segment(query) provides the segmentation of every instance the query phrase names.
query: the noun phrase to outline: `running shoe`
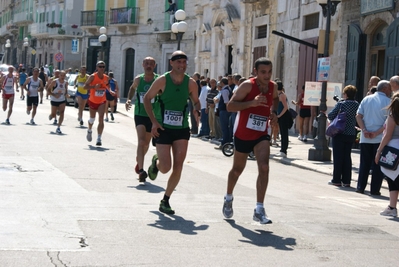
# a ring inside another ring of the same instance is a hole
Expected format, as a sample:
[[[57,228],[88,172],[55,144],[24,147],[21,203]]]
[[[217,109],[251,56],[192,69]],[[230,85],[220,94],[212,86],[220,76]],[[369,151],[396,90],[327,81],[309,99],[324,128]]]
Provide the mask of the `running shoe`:
[[[35,125],[35,123],[33,119],[31,119],[30,122],[31,125]]]
[[[91,142],[92,140],[92,130],[88,130],[87,133],[87,134],[86,138],[88,142]]]
[[[105,118],[104,121],[107,122],[109,121],[108,118]]]
[[[110,116],[112,121],[114,121],[114,117],[112,112],[111,111]]]
[[[146,172],[143,170],[139,175],[139,182],[145,182],[147,177],[148,177],[147,172]]]
[[[305,134],[302,141],[307,142],[307,136]]]
[[[262,224],[268,224],[273,222],[268,218],[264,208],[263,207],[259,213],[256,212],[256,209],[254,209],[254,211],[253,220],[261,223]]]
[[[223,208],[222,210],[224,217],[228,219],[231,218],[232,218],[233,214],[233,207],[232,209],[233,198],[231,201],[227,201],[225,197],[224,202]]]
[[[53,125],[57,125],[58,123],[57,119],[54,119]]]
[[[102,146],[102,144],[101,139],[97,139],[96,146]]]
[[[139,172],[139,168],[138,164],[136,164],[135,169],[136,174],[137,174],[141,173]]]
[[[52,118],[53,118],[51,114],[50,114],[48,118],[50,119],[48,120],[52,120]]]
[[[158,169],[156,165],[158,158],[157,154],[155,154],[152,159],[152,163],[149,168],[148,171],[149,178],[152,180],[155,180],[157,176],[159,170]]]
[[[30,115],[30,110],[28,110],[26,111],[27,115]]]
[[[159,208],[159,211],[164,213],[172,215],[176,213],[175,212],[166,201],[162,200],[161,200]]]
[[[59,127],[56,129],[56,133],[58,134],[62,134],[62,133]]]
[[[80,120],[80,124],[82,127],[84,123],[83,120]]]
[[[380,212],[380,215],[386,216],[390,216],[397,217],[397,210],[396,208],[392,208],[389,206],[387,206],[387,207],[384,211]]]
[[[6,125],[10,125],[10,123],[9,119],[6,119],[5,123]]]

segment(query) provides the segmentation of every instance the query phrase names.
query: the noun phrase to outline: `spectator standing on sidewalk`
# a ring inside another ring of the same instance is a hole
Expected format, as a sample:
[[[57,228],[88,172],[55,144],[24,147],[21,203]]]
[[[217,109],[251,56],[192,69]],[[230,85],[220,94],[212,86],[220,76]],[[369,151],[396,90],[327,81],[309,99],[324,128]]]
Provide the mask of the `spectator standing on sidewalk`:
[[[207,99],[208,93],[210,89],[207,84],[207,80],[201,80],[200,84],[201,86],[201,91],[199,97],[200,104],[201,106],[201,114],[200,118],[201,126],[200,131],[197,137],[205,137],[209,136],[209,131],[210,133],[209,126],[208,115],[208,111],[207,104],[208,106]]]
[[[232,131],[230,129],[231,125],[230,124],[230,118],[231,114],[232,113],[227,110],[227,103],[229,102],[232,95],[232,92],[228,84],[228,79],[226,78],[222,78],[221,82],[222,86],[223,86],[221,91],[220,92],[220,99],[218,99],[218,109],[220,122],[222,133],[222,138],[221,145],[217,147],[214,148],[217,149],[221,149],[224,144],[230,142],[232,142],[232,134],[231,136]]]
[[[375,164],[378,164],[380,157],[381,153],[386,145],[399,149],[399,93],[393,94],[393,96],[390,104],[388,108],[388,113],[389,115],[386,121],[386,127],[380,144],[377,151],[374,161]],[[379,214],[385,216],[390,216],[397,217],[397,205],[399,193],[399,167],[395,170],[389,170],[381,167],[382,172],[386,175],[386,179],[388,183],[389,191],[389,204],[385,210]]]
[[[274,156],[285,158],[287,157],[287,152],[289,140],[289,130],[293,124],[293,120],[290,112],[289,111],[288,100],[286,94],[284,93],[284,89],[282,81],[278,79],[274,80],[277,84],[278,96],[279,102],[277,110],[277,114],[278,122],[279,127],[281,136],[281,148],[279,153]]]
[[[385,80],[381,80],[377,86],[377,92],[372,95],[366,96],[361,102],[357,111],[356,120],[361,131],[360,142],[360,162],[358,180],[356,192],[363,194],[366,187],[371,166],[372,174],[370,192],[371,195],[380,195],[380,190],[382,183],[383,175],[379,165],[374,162],[375,156],[378,148],[381,141],[384,128],[384,124],[388,114],[386,108],[390,104],[391,88],[389,81]]]
[[[138,140],[136,155],[136,163],[135,171],[139,176],[139,182],[144,183],[148,175],[144,168],[144,159],[149,147],[151,139],[151,132],[152,124],[150,119],[148,116],[144,106],[144,96],[151,86],[154,81],[158,78],[158,74],[154,73],[154,70],[156,66],[156,62],[154,58],[150,57],[146,57],[143,61],[142,66],[145,72],[137,76],[136,76],[129,90],[126,103],[126,110],[129,111],[132,105],[131,100],[136,93],[134,113],[134,118]],[[152,110],[156,109],[157,104],[155,99],[151,99]]]
[[[214,139],[216,136],[216,127],[215,108],[215,104],[213,100],[217,95],[218,93],[216,80],[211,78],[210,83],[210,89],[207,96],[207,104],[208,120],[210,132],[209,133],[210,139]]]
[[[233,191],[236,184],[245,167],[249,153],[252,151],[255,153],[258,170],[258,175],[256,187],[256,204],[253,216],[253,220],[265,224],[273,222],[267,216],[264,207],[264,200],[269,179],[269,159],[270,151],[269,118],[273,123],[277,123],[276,108],[278,104],[277,85],[271,80],[272,72],[272,62],[266,58],[258,58],[255,63],[254,72],[257,76],[242,83],[228,104],[228,110],[238,112],[234,136],[235,150],[232,169],[229,172],[228,177],[227,188],[222,211],[225,218],[231,218],[233,215]]]
[[[292,101],[293,104],[298,106],[300,107],[298,119],[299,121],[299,134],[298,139],[305,142],[307,141],[307,137],[309,130],[309,122],[311,115],[311,106],[304,105],[304,103],[305,85],[303,85],[302,88],[303,92],[299,95],[297,101]]]
[[[399,76],[394,76],[390,78],[390,83],[392,91],[392,94],[394,94],[398,92],[399,92]]]
[[[197,135],[198,133],[199,122],[198,121],[198,114],[196,110],[194,110],[193,104],[189,98],[188,100],[188,105],[190,116],[191,130],[191,134]],[[197,72],[195,72],[192,76],[192,77],[195,81],[197,85],[198,90],[198,94],[197,96],[198,98],[201,91],[200,78],[200,74]]]
[[[355,99],[357,88],[352,85],[348,85],[343,90],[343,100],[338,102],[328,115],[328,119],[331,121],[335,119],[341,111],[346,113],[346,122],[344,131],[342,134],[338,134],[332,138],[333,158],[333,163],[334,167],[333,172],[333,178],[329,183],[330,185],[339,186],[350,187],[352,172],[352,160],[351,155],[352,147],[356,138],[357,133],[355,128],[356,124],[356,113],[360,104]]]

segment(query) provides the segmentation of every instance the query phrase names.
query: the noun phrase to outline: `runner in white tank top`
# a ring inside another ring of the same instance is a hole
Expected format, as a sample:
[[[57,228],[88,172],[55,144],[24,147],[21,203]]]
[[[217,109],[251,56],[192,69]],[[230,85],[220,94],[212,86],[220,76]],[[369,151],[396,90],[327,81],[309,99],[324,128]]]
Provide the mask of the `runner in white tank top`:
[[[67,87],[67,83],[65,79],[66,74],[65,71],[60,71],[59,78],[52,81],[48,88],[49,90],[51,102],[51,113],[49,116],[49,120],[52,120],[52,118],[56,118],[56,114],[57,108],[59,112],[58,124],[58,126],[55,133],[62,134],[60,127],[62,123],[64,118],[64,114],[66,103]]]
[[[25,82],[25,83],[21,86],[27,90],[27,111],[26,111],[28,115],[32,112],[30,123],[30,124],[35,125],[34,119],[39,101],[39,93],[43,91],[43,83],[41,79],[39,77],[39,71],[38,67],[33,69],[33,74],[32,76],[27,78]]]
[[[9,105],[8,109],[7,118],[5,124],[9,125],[10,123],[9,119],[12,113],[14,100],[15,90],[19,92],[18,88],[14,89],[17,83],[17,78],[13,76],[14,67],[10,66],[8,69],[8,74],[4,76],[0,79],[1,89],[3,92],[2,96],[3,100],[3,111],[7,110],[8,103]]]

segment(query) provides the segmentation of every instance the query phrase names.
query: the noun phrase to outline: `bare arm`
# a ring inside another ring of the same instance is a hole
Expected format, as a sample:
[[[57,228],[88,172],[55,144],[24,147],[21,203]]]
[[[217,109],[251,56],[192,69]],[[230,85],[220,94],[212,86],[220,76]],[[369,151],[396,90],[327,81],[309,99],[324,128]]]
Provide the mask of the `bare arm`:
[[[279,96],[279,100],[283,105],[283,109],[277,117],[280,118],[284,115],[287,110],[288,112],[288,107],[287,98],[285,94],[283,93],[282,92]]]
[[[88,79],[87,78],[86,82],[84,86],[84,89],[89,90],[95,88],[96,88],[97,85],[92,86],[91,84],[94,79],[94,76],[92,75],[90,75]]]
[[[388,144],[392,137],[396,124],[392,116],[388,116],[388,117],[386,121],[386,129],[376,153],[375,158],[375,163],[378,164],[379,158],[382,151],[387,144]]]
[[[147,114],[154,126],[154,124],[158,124],[157,120],[156,119],[152,108],[151,99],[152,99],[156,97],[158,93],[165,91],[166,79],[164,75],[161,76],[155,80],[147,92],[144,96],[143,101],[144,106]]]
[[[230,112],[235,112],[246,109],[252,107],[256,107],[261,106],[265,107],[267,106],[267,102],[266,97],[261,94],[255,97],[255,99],[248,101],[243,102],[243,101],[247,95],[248,95],[252,88],[252,83],[249,81],[245,81],[240,85],[235,93],[227,105],[227,110]]]
[[[28,90],[26,86],[26,85],[30,83],[30,78],[27,78],[23,85],[22,84],[22,88],[26,88],[24,89]],[[41,83],[41,78],[40,81]]]
[[[193,104],[194,109],[198,111],[202,109],[201,108],[198,96],[198,88],[197,84],[194,79],[190,78],[189,83],[189,92],[190,98]]]
[[[136,76],[131,86],[130,86],[125,107],[127,111],[130,110],[130,109],[132,105],[131,100],[133,97],[140,82],[140,77],[138,76]]]

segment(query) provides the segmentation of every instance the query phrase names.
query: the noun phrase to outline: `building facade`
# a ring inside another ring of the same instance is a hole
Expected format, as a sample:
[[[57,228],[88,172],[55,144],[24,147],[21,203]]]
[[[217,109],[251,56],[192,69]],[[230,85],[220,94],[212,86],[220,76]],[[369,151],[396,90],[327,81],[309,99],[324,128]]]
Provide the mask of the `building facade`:
[[[169,70],[169,59],[172,53],[177,49],[178,43],[177,36],[171,30],[171,15],[166,11],[169,7],[168,0],[129,0],[125,1],[111,0],[84,0],[84,9],[81,13],[81,27],[84,32],[84,36],[82,56],[82,62],[87,65],[89,71],[94,71],[96,62],[102,59],[107,63],[107,70],[114,72],[114,76],[119,82],[122,97],[126,96],[135,76],[143,72],[142,62],[145,57],[150,56],[156,60],[157,64],[156,72],[162,74]],[[180,49],[186,53],[189,59],[187,73],[192,74],[195,70],[194,66],[195,54],[195,31],[196,23],[194,1],[177,0],[177,8],[185,11],[186,15],[185,21],[189,27],[180,40]],[[100,34],[99,30],[103,25],[106,29],[107,41],[102,44],[97,40]]]
[[[201,1],[197,0],[196,7],[197,26],[196,31],[197,38],[196,43],[196,54],[195,69],[201,74],[207,77],[215,78],[221,75],[238,73],[247,78],[252,73],[254,61],[260,57],[271,57],[273,49],[274,43],[270,41],[271,26],[274,19],[272,10],[276,7],[270,4],[273,1],[229,0],[215,0]]]
[[[47,64],[52,64],[57,68],[63,69],[68,68],[78,68],[81,64],[81,57],[79,53],[81,49],[82,31],[79,26],[80,12],[76,12],[83,9],[83,2],[78,0],[4,0],[0,2],[1,16],[0,40],[7,59],[7,63],[14,65],[23,64],[27,66],[41,66]],[[6,40],[10,40],[10,48],[5,46]]]

